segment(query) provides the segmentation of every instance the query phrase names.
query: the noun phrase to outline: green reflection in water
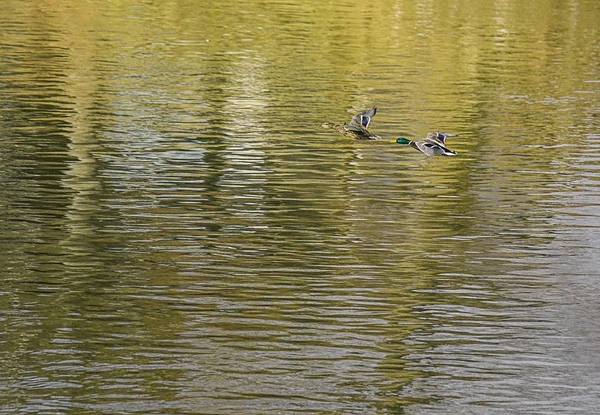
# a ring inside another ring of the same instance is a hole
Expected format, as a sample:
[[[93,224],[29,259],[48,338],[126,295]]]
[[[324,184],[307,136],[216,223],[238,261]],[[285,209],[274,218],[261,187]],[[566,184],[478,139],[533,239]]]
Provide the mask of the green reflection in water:
[[[9,380],[2,388],[8,410],[63,410],[82,407],[104,411],[188,411],[206,407],[225,414],[253,403],[257,413],[277,410],[402,412],[408,404],[461,401],[497,409],[485,395],[505,399],[510,390],[501,380],[527,370],[496,358],[501,353],[518,360],[525,352],[515,344],[543,334],[554,314],[539,314],[550,302],[543,295],[565,273],[558,247],[565,230],[556,218],[583,185],[596,189],[598,66],[597,8],[594,1],[474,2],[276,2],[265,7],[253,2],[128,2],[8,2],[0,15],[3,37],[1,135],[5,144],[0,172],[3,243],[0,263],[7,274],[0,301],[5,338],[3,366]],[[461,133],[449,146],[461,155],[451,160],[425,160],[418,153],[382,142],[357,143],[317,128],[323,120],[340,120],[375,103],[380,109],[370,128],[385,137],[422,137],[429,129]],[[512,401],[521,411],[534,400]],[[480,348],[480,344],[499,344],[499,350]],[[591,219],[580,227],[597,227]]]

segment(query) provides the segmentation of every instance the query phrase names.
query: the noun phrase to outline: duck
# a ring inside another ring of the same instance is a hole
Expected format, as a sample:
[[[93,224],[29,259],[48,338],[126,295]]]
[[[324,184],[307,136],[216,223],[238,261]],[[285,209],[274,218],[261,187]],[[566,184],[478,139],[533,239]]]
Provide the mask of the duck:
[[[391,143],[403,144],[407,144],[419,151],[430,157],[441,155],[444,156],[456,156],[457,152],[451,150],[445,147],[445,139],[448,137],[454,137],[459,135],[445,133],[433,132],[429,132],[425,139],[413,141],[403,137],[399,137]]]
[[[368,130],[372,117],[374,117],[378,109],[374,106],[369,109],[354,115],[348,124],[338,124],[330,122],[326,122],[321,125],[321,128],[333,129],[346,136],[359,140],[374,140],[382,138],[374,134],[369,131]]]

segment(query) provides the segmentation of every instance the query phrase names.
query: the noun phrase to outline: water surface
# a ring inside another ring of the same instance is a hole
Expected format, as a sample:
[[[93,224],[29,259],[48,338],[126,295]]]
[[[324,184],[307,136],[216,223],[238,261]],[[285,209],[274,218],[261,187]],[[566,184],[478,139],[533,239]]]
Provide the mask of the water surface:
[[[0,349],[1,355],[0,408],[7,413],[199,413],[590,414],[600,408],[598,235],[600,230],[599,6],[597,1],[429,1],[338,2],[294,1],[170,2],[8,1],[0,12],[0,245]],[[385,138],[376,142],[359,142],[317,127],[324,121],[342,122],[374,104],[380,108],[369,129]],[[433,129],[461,134],[447,143],[459,156],[429,159],[408,147],[388,143],[399,135],[417,139]]]

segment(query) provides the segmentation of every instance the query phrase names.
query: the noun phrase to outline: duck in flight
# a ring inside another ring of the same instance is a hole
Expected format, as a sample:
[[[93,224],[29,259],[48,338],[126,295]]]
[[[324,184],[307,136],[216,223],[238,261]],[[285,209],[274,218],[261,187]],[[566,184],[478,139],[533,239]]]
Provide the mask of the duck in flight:
[[[346,136],[359,140],[374,140],[382,138],[374,134],[368,130],[372,117],[374,117],[378,109],[374,105],[372,108],[364,111],[353,116],[349,124],[339,124],[328,122],[323,123],[320,127],[324,128],[333,129]]]
[[[445,147],[445,142],[447,137],[455,137],[459,135],[439,132],[429,132],[425,139],[412,141],[402,137],[397,138],[393,143],[403,144],[407,144],[430,157],[441,155],[444,156],[455,156],[457,153]]]

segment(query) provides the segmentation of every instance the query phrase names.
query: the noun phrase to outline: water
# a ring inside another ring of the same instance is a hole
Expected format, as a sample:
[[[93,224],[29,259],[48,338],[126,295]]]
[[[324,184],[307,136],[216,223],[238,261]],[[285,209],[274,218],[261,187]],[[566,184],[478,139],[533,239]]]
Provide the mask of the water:
[[[0,140],[0,274],[0,347],[1,357],[0,406],[2,413],[201,413],[588,414],[600,411],[598,234],[600,227],[599,7],[596,1],[410,2],[272,2],[268,5],[241,0],[233,2],[8,1],[0,11]],[[342,122],[374,104],[380,108],[369,129],[386,139],[376,142],[358,142],[317,127],[324,121]],[[408,147],[388,143],[397,136],[421,137],[433,129],[461,134],[447,143],[459,157],[429,159]]]

